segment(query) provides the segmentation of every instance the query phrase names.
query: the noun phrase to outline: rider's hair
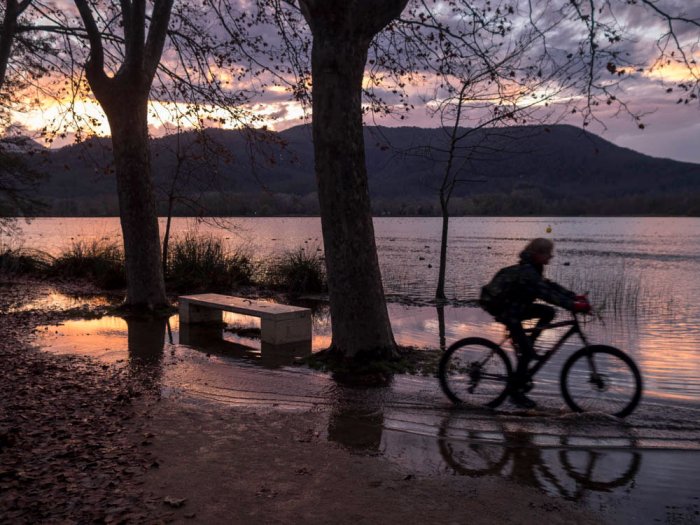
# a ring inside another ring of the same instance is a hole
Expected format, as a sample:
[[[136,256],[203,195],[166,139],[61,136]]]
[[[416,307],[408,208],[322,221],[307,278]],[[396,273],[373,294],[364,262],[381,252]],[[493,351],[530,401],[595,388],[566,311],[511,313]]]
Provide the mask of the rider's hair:
[[[521,255],[527,254],[531,255],[540,254],[551,253],[555,244],[550,239],[542,238],[535,238],[529,242],[521,253]]]

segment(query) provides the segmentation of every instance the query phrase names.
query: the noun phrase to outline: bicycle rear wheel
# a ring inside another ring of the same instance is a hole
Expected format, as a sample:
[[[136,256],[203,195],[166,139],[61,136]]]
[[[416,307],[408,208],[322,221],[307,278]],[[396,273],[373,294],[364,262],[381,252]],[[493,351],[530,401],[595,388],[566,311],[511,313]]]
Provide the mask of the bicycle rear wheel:
[[[642,388],[642,379],[638,368],[632,359],[618,348],[602,345],[593,345],[577,350],[566,362],[562,370],[560,380],[562,396],[571,409],[577,412],[600,412],[619,417],[625,417],[633,411],[641,398]]]
[[[448,348],[442,357],[439,366],[439,379],[442,390],[451,401],[457,404],[466,403],[485,406],[493,408],[499,405],[507,395],[509,381],[512,371],[510,362],[504,351],[497,345],[491,341],[481,338],[467,338],[456,342]]]

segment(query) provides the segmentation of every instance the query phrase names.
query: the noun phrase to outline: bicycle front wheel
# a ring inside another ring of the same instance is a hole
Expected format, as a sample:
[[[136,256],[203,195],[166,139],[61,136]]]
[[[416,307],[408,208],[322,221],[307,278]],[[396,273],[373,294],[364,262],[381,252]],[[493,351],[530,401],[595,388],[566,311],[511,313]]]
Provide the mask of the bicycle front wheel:
[[[642,388],[642,379],[638,368],[630,357],[617,348],[601,345],[593,345],[578,350],[565,362],[560,379],[562,395],[567,404],[576,412],[600,412],[619,417],[625,417],[633,411],[641,398]]]
[[[448,348],[442,357],[439,366],[439,379],[442,390],[451,401],[457,404],[466,403],[485,406],[493,408],[499,405],[507,395],[509,380],[512,371],[510,362],[504,351],[497,345],[491,341],[481,338],[467,338],[456,342]]]

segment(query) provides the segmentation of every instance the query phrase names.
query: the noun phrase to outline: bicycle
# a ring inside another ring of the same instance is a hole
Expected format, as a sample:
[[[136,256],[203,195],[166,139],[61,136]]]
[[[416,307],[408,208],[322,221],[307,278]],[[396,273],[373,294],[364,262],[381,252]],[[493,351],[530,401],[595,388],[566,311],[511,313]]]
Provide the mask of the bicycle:
[[[597,411],[622,418],[630,414],[640,401],[642,390],[642,379],[637,365],[627,354],[615,347],[604,345],[590,345],[582,330],[577,315],[572,313],[572,320],[557,322],[544,326],[542,330],[564,327],[570,327],[549,350],[545,351],[528,370],[526,381],[532,387],[534,376],[574,333],[578,335],[584,346],[572,354],[565,362],[560,374],[561,393],[567,405],[575,412]],[[444,353],[439,364],[438,373],[441,389],[454,404],[476,404],[496,409],[511,391],[514,375],[510,360],[501,346],[511,337],[508,333],[500,345],[482,337],[469,337],[453,343]],[[534,329],[527,329],[528,334]]]

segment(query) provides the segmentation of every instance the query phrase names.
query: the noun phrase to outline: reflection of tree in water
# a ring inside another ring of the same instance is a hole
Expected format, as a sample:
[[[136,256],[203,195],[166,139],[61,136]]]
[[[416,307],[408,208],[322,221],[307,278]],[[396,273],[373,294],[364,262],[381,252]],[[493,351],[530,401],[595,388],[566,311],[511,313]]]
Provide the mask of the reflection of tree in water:
[[[152,318],[129,317],[125,319],[128,330],[129,369],[145,388],[156,391],[160,390],[160,384],[162,375],[163,357],[167,319],[166,317]]]
[[[313,333],[329,333],[331,324],[330,313],[330,305],[326,300],[308,299],[299,299],[292,302],[292,305],[311,309],[313,328]]]
[[[383,406],[384,388],[362,389],[339,388],[337,397],[328,422],[328,439],[338,443],[350,449],[363,452],[380,452],[384,421]]]
[[[535,434],[519,431],[513,432],[502,428],[495,433],[458,428],[459,418],[447,417],[439,429],[439,447],[441,455],[447,465],[457,473],[470,476],[498,475],[529,486],[534,486],[549,492],[553,492],[567,499],[580,501],[590,492],[606,492],[631,484],[640,468],[641,454],[633,449],[635,438],[629,438],[628,448],[598,449],[591,447],[571,447],[568,436],[561,436],[559,445],[543,447],[534,442]],[[544,454],[554,448],[559,450],[557,455]]]
[[[436,305],[437,313],[438,324],[439,334],[439,348],[443,351],[445,351],[447,347],[446,343],[446,339],[445,318],[444,305]]]

